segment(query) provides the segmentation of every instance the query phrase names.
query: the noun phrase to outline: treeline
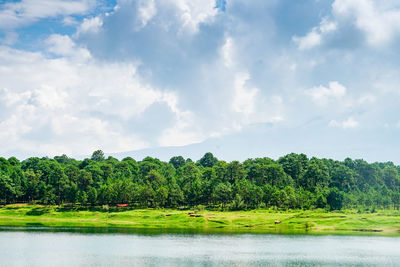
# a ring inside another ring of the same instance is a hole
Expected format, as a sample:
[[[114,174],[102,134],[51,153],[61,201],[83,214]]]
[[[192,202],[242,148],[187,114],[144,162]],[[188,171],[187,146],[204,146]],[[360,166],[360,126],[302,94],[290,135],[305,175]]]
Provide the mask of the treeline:
[[[8,159],[0,158],[0,202],[5,203],[26,202],[48,204],[97,205],[125,203],[138,207],[194,207],[200,205],[210,208],[218,208],[234,210],[275,207],[283,209],[302,209],[325,208],[333,209],[350,208],[400,208],[400,167],[390,162],[370,164],[363,160],[353,160],[348,158],[343,161],[328,159],[309,158],[305,155],[292,153],[275,160],[268,158],[249,159],[241,163],[237,161],[227,162],[219,160],[208,152],[197,162],[178,156],[171,158],[168,163],[149,157],[137,162],[131,156],[121,160],[111,157],[105,158],[102,150],[93,152],[92,157],[79,161],[64,155],[51,158],[32,157],[21,162],[15,156]]]

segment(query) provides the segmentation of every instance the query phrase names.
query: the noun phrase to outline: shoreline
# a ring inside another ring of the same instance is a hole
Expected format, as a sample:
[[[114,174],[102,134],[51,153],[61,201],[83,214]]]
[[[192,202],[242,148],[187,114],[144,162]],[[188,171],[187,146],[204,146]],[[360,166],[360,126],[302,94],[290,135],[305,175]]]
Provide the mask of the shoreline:
[[[375,213],[357,213],[353,210],[349,210],[329,212],[322,210],[294,210],[284,211],[262,210],[238,211],[227,211],[156,209],[128,209],[112,211],[94,211],[74,209],[65,209],[54,206],[26,205],[17,204],[0,207],[0,226],[1,230],[12,229],[34,230],[40,229],[49,231],[62,229],[93,232],[97,229],[101,232],[142,232],[167,234],[171,233],[204,234],[266,234],[321,235],[362,235],[385,236],[400,236],[400,212],[396,210],[381,210]]]
[[[52,226],[0,226],[0,232],[41,232],[83,234],[109,234],[116,235],[114,234],[131,235],[181,235],[231,235],[271,235],[294,236],[363,236],[386,237],[400,237],[400,233],[365,231],[359,231],[358,229],[342,231],[341,230],[325,231],[311,231],[307,232],[303,231],[280,231],[280,229],[276,231],[244,231],[236,230],[236,231],[212,229],[159,228],[144,228],[122,227],[97,227],[89,226],[91,227],[73,226],[66,227]]]

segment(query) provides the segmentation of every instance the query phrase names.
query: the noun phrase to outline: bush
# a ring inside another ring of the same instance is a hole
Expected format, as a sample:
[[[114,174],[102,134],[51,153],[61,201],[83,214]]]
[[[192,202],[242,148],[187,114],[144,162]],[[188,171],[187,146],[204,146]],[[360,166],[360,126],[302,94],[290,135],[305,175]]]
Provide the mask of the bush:
[[[246,206],[241,196],[237,194],[236,195],[234,199],[229,205],[229,209],[232,210],[242,210],[246,208]]]

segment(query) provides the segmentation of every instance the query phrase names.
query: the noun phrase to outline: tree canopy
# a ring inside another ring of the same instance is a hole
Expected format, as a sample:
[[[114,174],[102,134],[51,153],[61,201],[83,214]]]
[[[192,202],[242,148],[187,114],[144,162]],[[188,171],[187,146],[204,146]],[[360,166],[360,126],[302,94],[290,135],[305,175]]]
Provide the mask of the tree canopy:
[[[21,161],[14,157],[7,159],[0,157],[0,203],[29,202],[49,204],[95,205],[125,203],[138,207],[190,207],[201,205],[211,208],[221,208],[233,210],[276,207],[282,209],[303,209],[324,208],[332,210],[357,207],[374,208],[398,208],[400,204],[400,168],[391,162],[381,163],[369,163],[361,159],[353,160],[348,158],[343,161],[329,159],[309,158],[305,155],[292,153],[275,160],[268,158],[249,159],[243,162],[234,161],[230,162],[219,160],[209,152],[196,162],[179,156],[172,157],[168,163],[149,156],[138,162],[130,156],[121,160],[111,157],[106,158],[101,150],[96,150],[91,157],[83,160],[76,160],[65,155],[57,156],[52,159],[32,157]]]

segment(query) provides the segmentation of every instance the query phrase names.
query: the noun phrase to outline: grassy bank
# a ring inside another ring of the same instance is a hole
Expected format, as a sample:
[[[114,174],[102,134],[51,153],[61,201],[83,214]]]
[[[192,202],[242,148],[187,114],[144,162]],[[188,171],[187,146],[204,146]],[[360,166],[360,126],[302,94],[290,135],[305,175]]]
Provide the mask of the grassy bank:
[[[104,211],[100,209],[96,210],[80,210],[76,208],[64,208],[33,205],[8,205],[0,208],[0,226],[10,226],[27,227],[31,226],[56,227],[113,227],[147,229],[173,229],[203,232],[248,233],[288,233],[331,234],[363,234],[386,235],[400,235],[400,212],[391,210],[381,211],[374,213],[358,213],[353,210],[337,212],[328,212],[320,210],[308,211],[290,211],[280,212],[268,210],[238,211],[233,212],[173,210],[167,209],[138,209],[134,210],[124,209]],[[275,221],[282,221],[277,225]]]

